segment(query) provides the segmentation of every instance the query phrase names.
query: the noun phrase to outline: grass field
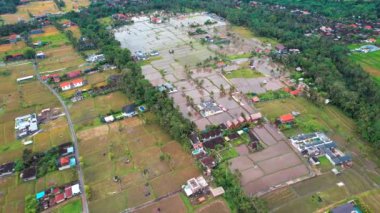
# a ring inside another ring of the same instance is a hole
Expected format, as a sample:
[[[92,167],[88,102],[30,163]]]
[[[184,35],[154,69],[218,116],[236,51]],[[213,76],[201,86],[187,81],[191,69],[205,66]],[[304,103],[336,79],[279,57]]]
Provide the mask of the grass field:
[[[69,202],[62,206],[54,212],[61,213],[81,213],[82,211],[82,206],[81,201],[80,199],[76,199],[74,200]]]
[[[226,74],[226,78],[230,79],[235,78],[255,78],[264,76],[259,72],[254,70],[253,70],[249,68],[245,68],[241,69],[232,71],[231,72]]]
[[[329,172],[333,167],[331,163],[327,158],[328,157],[323,156],[318,158],[320,162],[320,165],[317,166],[321,169],[322,172]]]
[[[255,38],[265,43],[269,43],[273,45],[277,45],[278,43],[279,42],[275,40],[270,38],[262,37],[256,35],[250,30],[244,27],[238,26],[232,26],[231,31],[238,34],[244,38],[248,39],[251,38]]]

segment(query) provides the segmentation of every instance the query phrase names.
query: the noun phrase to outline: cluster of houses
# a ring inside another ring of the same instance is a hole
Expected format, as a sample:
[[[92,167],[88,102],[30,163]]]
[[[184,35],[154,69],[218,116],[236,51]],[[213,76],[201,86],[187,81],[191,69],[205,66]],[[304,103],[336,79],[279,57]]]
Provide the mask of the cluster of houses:
[[[234,129],[241,128],[241,127],[250,123],[255,123],[262,119],[262,114],[259,112],[257,112],[245,117],[241,116],[233,120],[230,120],[226,121],[224,125],[229,129]]]
[[[20,139],[38,132],[39,129],[38,124],[38,119],[36,114],[35,113],[31,113],[33,114],[30,114],[18,117],[15,118],[15,126],[16,138],[19,139]]]
[[[41,210],[46,210],[54,206],[72,198],[81,194],[79,183],[73,183],[75,184],[70,184],[58,187],[53,187],[43,191],[39,192],[35,195],[35,197],[38,202],[38,209]]]
[[[60,83],[59,86],[62,91],[66,91],[72,89],[73,89],[84,86],[86,83],[86,81],[82,78],[78,78],[68,81]]]
[[[240,138],[243,134],[247,133],[249,137],[249,147],[253,150],[257,150],[259,147],[259,141],[257,137],[247,128],[243,128],[243,130],[231,131],[225,124],[221,124],[213,129],[207,130],[201,133],[194,132],[189,135],[190,142],[193,148],[192,154],[202,165],[205,169],[209,172],[215,167],[217,163],[215,159],[207,153],[206,149],[215,149],[219,147],[224,147],[226,142],[231,142]]]
[[[157,50],[153,50],[150,52],[136,51],[133,56],[132,56],[135,61],[141,61],[149,59],[149,57],[159,56],[159,52]]]
[[[324,134],[325,133],[318,132],[307,134],[301,134],[290,138],[291,143],[302,155],[307,156],[312,164],[319,164],[318,157],[325,156],[330,161],[332,165],[337,166],[343,166],[350,167],[352,164],[352,157],[344,153],[337,148],[337,144]]]
[[[57,166],[59,171],[63,170],[74,167],[78,164],[77,163],[75,156],[75,150],[72,144],[73,143],[66,143],[64,144],[58,146],[58,151]],[[20,173],[20,177],[23,181],[27,181],[34,180],[37,178],[37,167],[36,162],[39,158],[43,157],[44,154],[40,155],[34,155],[32,158],[33,162],[32,162],[30,167],[26,168]]]
[[[77,163],[76,160],[75,155],[75,151],[73,146],[72,143],[67,143],[60,145],[58,148],[59,155],[60,157],[58,159],[58,169],[60,170],[64,170],[66,169],[75,167]]]

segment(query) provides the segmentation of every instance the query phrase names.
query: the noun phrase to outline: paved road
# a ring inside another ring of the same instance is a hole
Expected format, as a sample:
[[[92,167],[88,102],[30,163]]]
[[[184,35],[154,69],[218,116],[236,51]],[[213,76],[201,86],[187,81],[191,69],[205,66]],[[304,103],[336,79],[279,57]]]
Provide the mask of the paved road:
[[[37,79],[44,85],[54,94],[61,104],[64,110],[68,123],[72,141],[74,143],[75,151],[75,156],[78,161],[79,159],[79,154],[78,143],[74,128],[69,111],[65,103],[61,97],[52,87],[42,80],[40,75],[38,71],[38,66],[36,62],[34,62],[34,69],[36,73]],[[76,168],[77,168],[77,172],[79,177],[80,186],[82,194],[81,195],[83,211],[83,213],[89,213],[88,205],[84,188],[84,178],[82,170],[80,166],[80,164],[78,164]]]

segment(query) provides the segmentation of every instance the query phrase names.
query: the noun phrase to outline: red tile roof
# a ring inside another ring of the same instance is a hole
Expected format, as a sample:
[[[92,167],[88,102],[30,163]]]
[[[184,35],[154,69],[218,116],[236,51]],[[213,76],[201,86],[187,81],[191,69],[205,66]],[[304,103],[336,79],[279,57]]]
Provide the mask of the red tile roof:
[[[67,73],[67,75],[69,78],[73,78],[77,77],[81,75],[81,71],[79,70],[75,71],[74,71]]]
[[[54,203],[59,203],[64,201],[65,199],[65,194],[63,193],[56,195],[54,201],[56,202]]]
[[[62,88],[65,87],[70,86],[70,82],[64,82],[60,84],[61,89]]]
[[[11,34],[9,37],[10,40],[14,40],[17,39],[17,34]]]
[[[65,197],[67,198],[71,198],[72,196],[72,190],[71,186],[66,188],[65,189]]]
[[[83,83],[83,79],[82,78],[78,78],[73,80],[70,82],[73,84]]]
[[[287,114],[280,116],[280,120],[282,123],[286,123],[294,121],[294,117],[293,115],[289,113],[290,114]]]
[[[61,166],[63,166],[68,165],[70,161],[69,157],[62,157],[61,159],[60,157],[60,162]]]
[[[298,89],[293,91],[292,91],[289,93],[295,96],[300,95],[298,94],[302,91]]]

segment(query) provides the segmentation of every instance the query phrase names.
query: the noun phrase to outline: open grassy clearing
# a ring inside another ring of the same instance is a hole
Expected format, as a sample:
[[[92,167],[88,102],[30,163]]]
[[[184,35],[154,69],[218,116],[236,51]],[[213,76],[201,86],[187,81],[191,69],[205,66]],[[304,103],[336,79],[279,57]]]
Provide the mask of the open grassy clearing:
[[[17,22],[20,20],[28,21],[31,17],[28,15],[30,14],[34,16],[38,16],[43,15],[49,13],[56,13],[60,11],[54,2],[55,1],[34,1],[23,5],[21,5],[17,6],[17,12],[14,14],[5,14],[1,15],[1,17],[5,22],[7,24],[12,24]]]
[[[179,190],[181,185],[188,179],[199,174],[199,170],[195,167],[193,158],[186,153],[178,143],[171,140],[165,132],[157,125],[154,115],[147,113],[142,120],[136,117],[127,119],[107,125],[103,125],[79,131],[77,134],[80,141],[80,148],[84,164],[85,182],[91,187],[93,196],[90,200],[90,210],[93,212],[116,212],[126,208],[138,205],[173,191]],[[122,180],[119,184],[112,181],[112,177],[116,175]],[[164,152],[166,156],[170,156],[170,159],[160,159]],[[113,102],[112,101],[103,101],[97,105]],[[81,107],[82,111],[86,108]],[[127,159],[131,162],[126,163]]]
[[[81,213],[82,211],[82,204],[80,199],[78,198],[77,198],[68,202],[61,206],[60,205],[58,209],[54,209],[53,212],[60,213]]]
[[[244,69],[235,70],[230,72],[225,75],[228,79],[237,78],[253,78],[262,77],[263,75],[263,74],[257,71],[253,70],[249,68],[242,68]]]
[[[275,40],[270,38],[265,37],[261,37],[256,35],[250,30],[244,27],[238,26],[232,26],[231,29],[231,31],[238,34],[244,38],[248,39],[253,38],[255,38],[261,41],[262,42],[266,43],[270,43],[272,45],[277,45],[278,43],[279,42]]]

